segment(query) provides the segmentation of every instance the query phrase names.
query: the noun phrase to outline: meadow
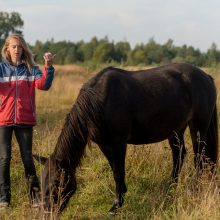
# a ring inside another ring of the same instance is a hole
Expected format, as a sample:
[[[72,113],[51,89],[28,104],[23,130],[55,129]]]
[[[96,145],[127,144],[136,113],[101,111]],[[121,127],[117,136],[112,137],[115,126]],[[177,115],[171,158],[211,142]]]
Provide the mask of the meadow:
[[[207,179],[205,175],[199,179],[195,179],[195,171],[193,163],[193,157],[192,146],[188,129],[185,134],[185,140],[187,148],[187,155],[181,173],[179,183],[175,184],[170,181],[170,177],[172,166],[172,161],[171,152],[167,141],[153,144],[137,146],[129,145],[127,150],[126,163],[126,180],[128,191],[125,197],[125,201],[124,205],[114,217],[108,215],[108,211],[111,206],[114,199],[114,193],[115,187],[112,172],[106,159],[96,145],[92,144],[91,148],[86,148],[86,154],[81,166],[77,172],[78,190],[71,199],[67,207],[60,216],[60,220],[82,219],[80,220],[95,219],[105,220],[110,219],[126,219],[133,220],[151,219],[155,220],[164,219],[197,220],[220,219],[219,179],[220,175],[219,168],[216,180],[210,183]],[[36,95],[38,124],[34,128],[34,136],[33,153],[45,156],[49,156],[53,151],[58,137],[62,128],[66,115],[70,110],[83,83],[93,76],[96,72],[85,67],[73,65],[68,65],[64,66],[55,66],[56,70],[56,75],[51,89],[46,92],[38,90]],[[11,166],[11,178],[12,192],[11,209],[0,212],[0,220],[27,220],[38,219],[36,211],[30,207],[28,199],[27,190],[24,174],[17,143],[13,137],[13,148]],[[220,69],[216,68],[207,68],[204,70],[214,77],[218,91],[220,87]],[[42,167],[37,162],[35,162],[39,177]],[[125,67],[128,69],[137,69],[137,67]],[[220,104],[218,104],[218,111],[218,115],[220,111]],[[52,215],[47,219],[54,219]]]

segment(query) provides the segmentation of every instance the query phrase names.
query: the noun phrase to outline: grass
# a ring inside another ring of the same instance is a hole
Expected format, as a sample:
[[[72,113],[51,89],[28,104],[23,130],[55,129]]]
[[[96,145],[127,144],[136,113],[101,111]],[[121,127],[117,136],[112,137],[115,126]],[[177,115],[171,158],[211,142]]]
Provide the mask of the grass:
[[[155,220],[162,219],[180,219],[192,220],[197,219],[204,220],[211,219],[215,220],[220,219],[220,210],[219,191],[217,186],[219,186],[219,171],[217,180],[211,183],[207,181],[205,177],[198,180],[195,177],[195,171],[193,167],[193,156],[191,142],[187,131],[185,135],[188,153],[181,173],[178,185],[170,182],[170,176],[172,164],[171,152],[166,141],[159,143],[149,145],[137,146],[129,145],[126,160],[126,181],[128,189],[125,198],[125,204],[114,217],[109,217],[108,212],[114,200],[114,183],[112,173],[107,161],[96,145],[92,143],[92,147],[86,149],[86,155],[83,160],[82,165],[77,172],[78,187],[77,191],[60,217],[61,220],[78,219],[86,220],[89,219],[98,219],[102,220],[115,219],[115,220],[122,219],[151,219]],[[65,117],[72,106],[82,84],[96,72],[90,71],[85,67],[71,65],[66,66],[56,66],[56,76],[52,87],[48,92],[38,91],[36,99],[37,105],[38,124],[34,129],[34,144],[33,149],[34,153],[46,156],[50,155],[54,148],[58,137],[62,128]],[[34,210],[30,208],[28,199],[27,190],[20,154],[15,139],[13,139],[13,148],[11,166],[12,204],[10,209],[0,213],[0,220],[10,219],[21,220],[38,219]],[[220,86],[220,72],[216,69],[212,69],[218,89]],[[42,167],[36,163],[37,170],[39,176]],[[135,67],[126,67],[130,69],[135,69]],[[209,73],[209,68],[205,70]]]

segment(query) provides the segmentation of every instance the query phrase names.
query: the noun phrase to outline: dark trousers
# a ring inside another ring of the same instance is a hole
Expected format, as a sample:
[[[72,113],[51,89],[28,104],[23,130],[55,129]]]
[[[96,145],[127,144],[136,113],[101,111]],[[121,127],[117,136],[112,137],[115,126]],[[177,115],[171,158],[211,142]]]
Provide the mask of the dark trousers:
[[[35,188],[39,188],[39,184],[38,179],[36,175],[36,171],[32,155],[32,146],[33,128],[28,126],[27,127],[9,126],[0,126],[0,202],[10,202],[11,197],[10,184],[10,171],[11,151],[11,147],[12,135],[14,131],[14,133],[18,143],[23,164],[24,165],[25,175],[29,189],[29,195],[32,199],[32,190],[35,186]]]

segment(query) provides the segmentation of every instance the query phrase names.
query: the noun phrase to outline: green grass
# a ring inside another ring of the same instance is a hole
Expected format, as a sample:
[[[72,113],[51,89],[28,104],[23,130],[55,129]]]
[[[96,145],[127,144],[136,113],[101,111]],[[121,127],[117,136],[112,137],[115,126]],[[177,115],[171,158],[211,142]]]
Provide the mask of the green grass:
[[[185,137],[188,152],[180,177],[178,185],[171,182],[170,176],[172,167],[171,151],[168,145],[167,141],[150,145],[136,146],[129,145],[126,158],[126,180],[128,191],[126,194],[124,206],[118,211],[117,215],[113,217],[107,214],[114,200],[114,191],[115,187],[112,172],[106,159],[95,144],[86,149],[86,154],[81,166],[77,171],[77,176],[78,188],[68,205],[60,217],[61,220],[78,219],[98,219],[102,220],[115,219],[141,219],[176,219],[205,220],[210,219],[214,220],[220,219],[220,213],[219,190],[215,187],[219,185],[219,170],[217,180],[211,186],[206,178],[196,179],[193,164],[193,156],[191,142],[187,131]],[[47,156],[52,153],[61,130],[66,116],[72,106],[82,84],[89,77],[95,73],[81,67],[66,66],[62,67],[58,66],[56,77],[54,81],[53,86],[48,92],[37,91],[37,106],[38,124],[34,129],[34,135],[33,152],[40,155]],[[20,155],[16,141],[13,138],[13,147],[11,168],[12,201],[10,210],[0,212],[0,220],[10,219],[21,220],[31,220],[37,217],[35,211],[30,208],[28,198],[23,166],[20,157]],[[215,76],[217,87],[220,87],[220,74],[216,69]],[[36,163],[37,170],[39,176],[41,171],[42,167]],[[54,219],[50,215],[48,219]]]

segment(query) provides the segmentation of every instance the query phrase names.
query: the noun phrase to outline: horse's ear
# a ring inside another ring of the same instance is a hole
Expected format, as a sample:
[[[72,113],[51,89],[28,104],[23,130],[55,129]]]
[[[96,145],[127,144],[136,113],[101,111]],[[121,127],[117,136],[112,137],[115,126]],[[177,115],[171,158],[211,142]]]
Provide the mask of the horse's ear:
[[[45,165],[45,164],[48,159],[49,158],[45,157],[33,154],[33,156],[32,154],[33,158],[37,160],[40,164]]]

